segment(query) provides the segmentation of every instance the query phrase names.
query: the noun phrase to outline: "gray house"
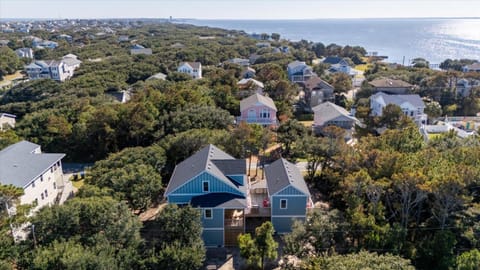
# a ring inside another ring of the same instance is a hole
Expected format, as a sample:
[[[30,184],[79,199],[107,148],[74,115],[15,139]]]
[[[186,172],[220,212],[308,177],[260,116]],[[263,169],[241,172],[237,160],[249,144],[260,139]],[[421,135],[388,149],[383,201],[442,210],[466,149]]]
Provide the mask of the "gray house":
[[[334,87],[325,81],[320,78],[316,76],[312,76],[311,78],[304,83],[305,98],[307,102],[310,106],[312,108],[326,101],[330,101],[334,99]]]
[[[282,158],[274,162],[265,168],[265,174],[267,185],[269,198],[269,202],[271,209],[271,221],[277,233],[285,233],[290,232],[293,221],[296,219],[304,221],[307,213],[307,208],[314,206],[307,186],[299,169],[293,164]]]
[[[355,123],[359,123],[359,120],[352,116],[351,113],[344,109],[344,108],[330,102],[325,102],[318,105],[312,109],[314,112],[314,121],[313,128],[316,133],[321,133],[322,129],[327,126],[336,126],[345,129],[347,132],[346,136],[349,137],[353,128]]]
[[[382,92],[389,94],[405,94],[410,93],[413,88],[413,85],[412,85],[407,82],[401,80],[397,80],[388,78],[378,78],[368,83],[373,87],[373,93]]]

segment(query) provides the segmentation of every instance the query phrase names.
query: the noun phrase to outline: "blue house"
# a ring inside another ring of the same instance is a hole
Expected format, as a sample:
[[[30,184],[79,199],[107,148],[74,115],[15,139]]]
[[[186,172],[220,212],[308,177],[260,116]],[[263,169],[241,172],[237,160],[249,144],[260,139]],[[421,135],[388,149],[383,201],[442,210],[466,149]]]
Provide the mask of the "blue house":
[[[295,165],[282,158],[265,167],[265,174],[269,199],[269,205],[271,208],[271,221],[277,233],[286,233],[291,231],[293,220],[298,219],[303,221],[306,219],[307,209],[313,206],[313,203],[307,186],[300,171]]]
[[[246,161],[236,159],[212,145],[208,145],[176,166],[166,190],[165,195],[169,203],[174,203],[180,205],[190,204],[194,207],[198,208],[202,213],[202,219],[203,231],[202,235],[204,242],[207,247],[230,246],[237,244],[237,236],[245,231],[245,224],[244,211],[247,206],[246,201],[247,184],[246,180]]]

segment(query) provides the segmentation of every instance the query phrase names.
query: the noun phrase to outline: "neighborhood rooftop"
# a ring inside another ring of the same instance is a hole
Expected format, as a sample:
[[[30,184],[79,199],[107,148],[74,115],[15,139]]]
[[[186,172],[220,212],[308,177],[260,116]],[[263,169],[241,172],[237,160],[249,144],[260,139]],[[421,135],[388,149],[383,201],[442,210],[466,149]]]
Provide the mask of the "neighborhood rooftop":
[[[350,120],[359,121],[354,117],[352,117],[350,113],[345,109],[333,103],[329,102],[325,102],[318,105],[311,109],[317,114],[320,114],[322,118],[325,122],[336,118],[340,116],[342,116],[352,119]]]
[[[240,102],[240,111],[243,111],[253,106],[258,103],[264,104],[266,106],[272,109],[277,110],[277,109],[272,99],[256,93],[257,94],[255,94],[244,99]]]
[[[237,183],[225,176],[226,172],[230,175],[242,174],[246,173],[246,160],[236,160],[231,156],[214,146],[210,144],[180,163],[176,166],[166,190],[165,194],[172,192],[185,183],[185,180],[191,179],[202,172],[206,171],[211,174],[220,179],[228,185],[234,188],[238,188]]]
[[[400,95],[389,95],[382,92],[380,92],[376,94],[371,98],[382,97],[386,104],[395,104],[400,105],[405,102],[408,102],[417,107],[425,107],[425,106],[421,98],[418,94]]]
[[[295,164],[289,162],[282,158],[265,167],[265,175],[267,183],[269,194],[272,195],[282,190],[290,185],[297,189],[301,192],[309,196],[310,194],[307,186],[300,171]]]
[[[23,188],[33,180],[40,176],[45,170],[45,168],[49,168],[49,167],[63,158],[66,154],[40,153],[36,153],[36,150],[41,146],[27,141],[22,141],[12,145],[0,151],[0,183],[4,185],[12,185]]]
[[[393,88],[400,87],[404,87],[409,88],[407,87],[412,87],[412,85],[404,81],[400,80],[391,79],[387,78],[379,78],[369,82],[369,84],[375,87],[383,88],[387,88],[389,87]]]

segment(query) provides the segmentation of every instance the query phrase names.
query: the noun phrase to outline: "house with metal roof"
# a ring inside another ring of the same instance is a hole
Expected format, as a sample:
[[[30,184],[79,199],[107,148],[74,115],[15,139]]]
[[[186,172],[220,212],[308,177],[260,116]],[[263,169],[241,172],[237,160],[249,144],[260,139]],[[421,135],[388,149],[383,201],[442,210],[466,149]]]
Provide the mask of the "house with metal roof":
[[[308,208],[313,207],[313,204],[309,190],[300,171],[295,165],[282,158],[265,167],[265,174],[269,201],[268,205],[271,209],[271,221],[277,233],[284,233],[291,232],[291,228],[292,224],[295,219],[305,221]]]
[[[240,101],[240,109],[241,115],[237,119],[237,123],[244,122],[251,124],[258,124],[264,126],[274,126],[278,125],[278,121],[276,115],[277,109],[272,99],[268,97],[256,93]]]
[[[405,115],[411,118],[418,125],[427,123],[427,116],[424,112],[425,106],[424,102],[418,94],[404,95],[390,95],[380,92],[375,94],[370,97],[370,105],[371,111],[373,116],[382,116],[383,110],[388,104],[394,104],[400,107]]]
[[[245,226],[244,211],[247,206],[246,201],[247,184],[246,173],[246,161],[242,159],[236,159],[216,147],[212,145],[208,145],[176,166],[166,190],[165,195],[169,203],[173,203],[181,205],[190,204],[194,207],[197,207],[202,213],[202,219],[203,231],[202,236],[206,246],[223,246],[236,245],[237,237],[239,234],[244,232]]]
[[[202,78],[202,66],[200,62],[181,62],[178,68],[177,69],[178,72],[185,73],[189,75],[194,79],[198,79]]]
[[[5,185],[11,185],[23,189],[24,193],[20,198],[20,204],[33,204],[32,213],[43,207],[63,202],[70,196],[73,189],[71,183],[64,180],[62,169],[62,160],[66,154],[56,153],[42,153],[41,148],[39,145],[26,141],[22,141],[9,146],[0,151],[0,184]],[[16,206],[7,204],[8,214],[15,214]],[[22,238],[27,235],[20,231],[16,231],[18,237]]]

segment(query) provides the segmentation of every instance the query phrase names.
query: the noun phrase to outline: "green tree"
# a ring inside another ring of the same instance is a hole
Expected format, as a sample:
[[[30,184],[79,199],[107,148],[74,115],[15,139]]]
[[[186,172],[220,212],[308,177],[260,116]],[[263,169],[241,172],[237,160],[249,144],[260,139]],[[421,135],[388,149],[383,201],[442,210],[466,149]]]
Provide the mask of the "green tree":
[[[13,74],[14,73],[18,70],[22,68],[22,64],[19,58],[13,50],[8,47],[0,47],[0,80],[2,80],[5,75]]]
[[[102,188],[106,187],[111,189],[119,199],[126,200],[131,207],[136,210],[143,211],[160,200],[163,190],[161,172],[166,162],[165,151],[157,145],[144,148],[140,147],[131,148],[127,148],[118,153],[112,154],[106,159],[96,162],[89,172],[86,182]]]
[[[196,269],[200,268],[205,258],[205,250],[201,236],[202,232],[201,217],[200,211],[189,206],[183,207],[179,207],[173,204],[169,204],[156,216],[154,220],[145,224],[144,231],[148,233],[147,244],[152,253],[147,263],[152,269]]]
[[[461,270],[480,270],[480,252],[478,249],[474,249],[463,253],[459,256],[456,259],[456,265],[457,265],[456,269]]]
[[[288,120],[280,125],[277,129],[277,141],[283,145],[284,149],[283,153],[285,157],[290,157],[294,151],[291,151],[295,145],[299,140],[301,138],[306,134],[307,134],[307,130],[305,126],[299,122],[295,120]]]
[[[245,258],[252,265],[261,267],[263,270],[265,265],[266,260],[272,260],[278,257],[278,253],[277,249],[279,244],[273,239],[274,230],[273,226],[271,222],[267,221],[260,226],[255,229],[255,237],[253,240],[249,234],[242,234],[238,237],[240,252],[241,256]]]
[[[383,270],[399,269],[400,270],[413,270],[416,268],[411,265],[410,261],[399,256],[388,254],[378,255],[380,254],[364,251],[358,253],[343,255],[336,255],[324,257],[313,257],[303,264],[300,269],[310,270],[317,269],[327,270],[360,269]]]

